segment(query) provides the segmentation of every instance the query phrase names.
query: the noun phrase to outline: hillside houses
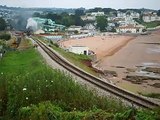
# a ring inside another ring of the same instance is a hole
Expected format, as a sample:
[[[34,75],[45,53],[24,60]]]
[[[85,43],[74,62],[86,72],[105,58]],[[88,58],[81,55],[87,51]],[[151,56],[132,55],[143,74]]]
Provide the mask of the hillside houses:
[[[149,13],[144,13],[143,16],[143,21],[146,22],[160,21],[160,16],[157,16],[157,13],[147,12]]]
[[[82,20],[87,21],[95,21],[97,16],[104,16],[105,15],[104,12],[93,12],[89,13],[86,13],[86,15],[82,16],[81,17]]]
[[[116,32],[119,33],[142,33],[144,28],[146,28],[144,26],[140,25],[127,24],[127,25],[120,26],[116,28]]]
[[[140,14],[136,12],[132,11],[128,11],[125,13],[118,11],[117,12],[117,17],[119,18],[123,18],[127,16],[128,15],[133,18],[139,18],[140,16]]]

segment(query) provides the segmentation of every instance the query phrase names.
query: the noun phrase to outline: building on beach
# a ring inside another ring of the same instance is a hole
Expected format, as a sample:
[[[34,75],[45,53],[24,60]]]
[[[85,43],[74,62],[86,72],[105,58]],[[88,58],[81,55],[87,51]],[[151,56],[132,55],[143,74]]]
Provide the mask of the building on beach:
[[[82,28],[81,26],[77,26],[73,25],[74,26],[70,26],[67,31],[70,33],[74,33],[76,30],[79,34]]]
[[[80,54],[89,55],[89,48],[85,46],[70,46],[68,49],[68,51],[76,54]]]

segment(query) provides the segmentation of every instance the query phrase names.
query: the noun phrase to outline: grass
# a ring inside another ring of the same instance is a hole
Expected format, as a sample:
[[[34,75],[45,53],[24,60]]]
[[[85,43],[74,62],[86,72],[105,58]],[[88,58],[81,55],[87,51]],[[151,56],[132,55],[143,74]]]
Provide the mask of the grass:
[[[160,26],[160,21],[156,21],[148,22],[144,22],[143,20],[137,19],[133,19],[140,24],[144,25],[146,28],[154,28],[158,26]]]
[[[5,54],[4,58],[1,59],[0,64],[1,68],[0,69],[0,73],[2,73],[6,74],[10,73],[14,71],[14,73],[19,72],[24,72],[29,70],[36,69],[35,65],[36,66],[41,66],[42,62],[42,58],[36,54],[39,54],[33,49],[28,49],[30,50],[22,51],[18,51],[16,52],[12,51],[6,54]]]
[[[90,62],[91,58],[88,56],[84,55],[80,55],[68,52],[58,47],[55,46],[57,45],[50,44],[50,45],[53,49],[59,53],[65,58],[72,63],[78,67],[89,73],[93,75],[98,76],[98,73],[97,73],[90,67],[85,64],[84,63],[85,59],[86,61],[89,60]],[[38,40],[39,39],[46,43],[47,44],[49,43],[41,37],[38,37]],[[37,39],[36,37],[33,38]]]
[[[142,95],[148,97],[160,99],[160,93],[153,93],[145,94],[139,93]]]
[[[148,28],[154,28],[158,26],[160,26],[160,21],[154,21],[152,22],[143,22],[142,25],[146,26]]]
[[[0,61],[0,72],[1,76],[0,79],[0,116],[6,116],[12,119],[17,119],[18,114],[20,109],[34,104],[36,105],[42,102],[47,101],[52,101],[50,102],[57,105],[64,111],[68,111],[68,112],[76,110],[79,111],[90,110],[94,108],[105,110],[109,112],[116,111],[114,112],[123,111],[126,109],[121,102],[117,102],[114,100],[109,99],[104,97],[100,97],[95,93],[88,91],[86,87],[83,87],[75,83],[69,75],[64,75],[66,74],[57,70],[53,70],[44,64],[41,56],[33,49],[29,49],[22,51],[8,52]]]

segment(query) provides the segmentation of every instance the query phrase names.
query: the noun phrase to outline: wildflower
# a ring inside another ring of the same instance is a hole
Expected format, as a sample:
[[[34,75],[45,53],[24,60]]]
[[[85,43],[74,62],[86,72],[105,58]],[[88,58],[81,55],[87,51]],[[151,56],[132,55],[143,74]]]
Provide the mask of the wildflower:
[[[23,91],[26,91],[27,89],[28,88],[23,88]]]
[[[26,100],[28,100],[28,97],[26,97]]]

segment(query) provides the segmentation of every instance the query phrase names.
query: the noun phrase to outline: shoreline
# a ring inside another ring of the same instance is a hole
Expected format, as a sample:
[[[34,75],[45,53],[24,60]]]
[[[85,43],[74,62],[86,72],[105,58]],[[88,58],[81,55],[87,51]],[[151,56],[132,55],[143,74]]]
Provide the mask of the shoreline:
[[[118,75],[117,77],[104,76],[106,78],[113,82],[113,84],[133,92],[136,93],[143,93],[147,94],[154,93],[160,93],[157,91],[160,91],[160,87],[154,87],[154,85],[158,85],[160,84],[160,80],[159,80],[160,75],[159,73],[154,75],[154,74],[151,72],[147,72],[142,69],[149,67],[153,68],[159,67],[160,69],[160,47],[159,45],[160,41],[159,36],[160,38],[160,31],[157,32],[159,33],[149,35],[141,36],[136,37],[134,40],[130,42],[124,47],[111,56],[107,56],[101,61],[97,64],[96,68],[99,68],[103,70],[115,71]],[[152,76],[156,76],[155,75],[158,76],[157,81],[154,77],[152,81]],[[130,79],[127,80],[128,77],[132,77],[130,82]],[[149,76],[147,77],[144,76]]]
[[[110,49],[109,50],[107,54],[99,59],[100,60],[96,60],[95,62],[92,63],[95,64],[93,63],[98,64],[103,61],[103,59],[111,56],[115,54],[129,43],[130,41],[135,39],[136,37],[133,38],[131,38],[125,41],[124,41],[121,43],[115,46],[114,46]]]

